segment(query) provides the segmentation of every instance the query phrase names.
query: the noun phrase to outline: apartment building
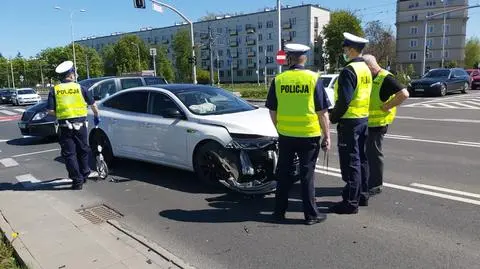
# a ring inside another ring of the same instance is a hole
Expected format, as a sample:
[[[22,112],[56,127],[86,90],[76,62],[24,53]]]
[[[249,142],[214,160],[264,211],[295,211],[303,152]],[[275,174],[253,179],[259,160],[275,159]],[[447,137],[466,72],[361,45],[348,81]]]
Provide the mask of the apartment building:
[[[428,20],[427,29],[427,38],[426,45],[424,40],[425,28],[425,20],[426,16],[460,8],[468,6],[468,0],[397,0],[397,7],[396,26],[397,32],[396,36],[397,40],[396,54],[397,62],[397,70],[401,66],[404,68],[412,63],[417,74],[421,74],[422,63],[426,46],[428,46],[430,52],[426,56],[426,62],[425,66],[426,70],[441,67],[443,57],[444,63],[454,61],[460,66],[464,65],[465,50],[466,28],[468,17],[468,10],[465,9],[457,11],[441,16],[434,17]],[[443,38],[445,30],[445,40]]]
[[[278,33],[277,10],[273,8],[258,12],[235,16],[221,16],[212,20],[196,22],[194,24],[194,31],[195,43],[199,44],[200,52],[197,56],[197,68],[208,70],[212,60],[215,64],[214,68],[218,73],[221,81],[226,83],[232,81],[232,75],[235,82],[257,82],[257,65],[260,76],[260,81],[263,81],[265,68],[268,76],[274,76],[277,71],[277,65],[275,61],[275,57],[278,50]],[[281,9],[281,34],[286,43],[294,42],[308,45],[313,49],[308,53],[309,60],[307,68],[314,70],[324,70],[323,59],[320,55],[319,50],[320,45],[316,41],[324,27],[330,20],[330,11],[316,5],[308,4],[297,6],[286,6]],[[168,56],[175,65],[173,51],[170,46],[176,32],[182,29],[190,30],[187,24],[177,24],[172,26],[159,28],[144,28],[139,31],[126,33],[117,32],[107,36],[84,38],[76,42],[80,44],[94,48],[99,51],[105,46],[116,42],[123,36],[129,34],[135,34],[144,40],[147,44],[154,45],[161,44],[168,47]],[[213,59],[210,58],[210,51],[208,50],[209,36],[210,30],[213,38]]]

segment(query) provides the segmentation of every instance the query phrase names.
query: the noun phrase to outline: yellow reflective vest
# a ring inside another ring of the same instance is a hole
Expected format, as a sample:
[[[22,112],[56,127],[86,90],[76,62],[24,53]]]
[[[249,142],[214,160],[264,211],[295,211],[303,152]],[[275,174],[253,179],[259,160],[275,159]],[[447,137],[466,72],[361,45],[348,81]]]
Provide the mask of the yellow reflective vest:
[[[365,62],[353,62],[347,65],[352,67],[356,75],[357,79],[357,85],[353,94],[352,99],[346,112],[341,118],[344,119],[349,119],[364,118],[368,117],[369,113],[369,108],[370,98],[372,87],[372,77],[371,72]],[[338,80],[337,80],[334,87],[334,99],[336,103],[338,96]]]
[[[292,137],[314,137],[321,136],[321,129],[315,107],[314,97],[316,84],[319,78],[319,74],[308,70],[288,70],[278,75],[275,79],[275,91],[277,99],[277,130],[279,134]]]
[[[382,69],[377,75],[373,81],[373,84],[370,101],[370,105],[368,123],[368,127],[378,127],[385,126],[390,124],[394,121],[396,113],[396,107],[392,108],[389,112],[385,112],[381,110],[381,106],[385,103],[380,100],[380,91],[385,78],[389,75],[393,75],[389,71]],[[391,100],[395,96],[391,96],[387,101]]]
[[[81,87],[78,83],[70,82],[68,83],[63,83],[59,84],[54,87],[54,91],[56,104],[56,116],[58,120],[62,120],[74,118],[85,117],[88,115],[87,104],[82,94]]]

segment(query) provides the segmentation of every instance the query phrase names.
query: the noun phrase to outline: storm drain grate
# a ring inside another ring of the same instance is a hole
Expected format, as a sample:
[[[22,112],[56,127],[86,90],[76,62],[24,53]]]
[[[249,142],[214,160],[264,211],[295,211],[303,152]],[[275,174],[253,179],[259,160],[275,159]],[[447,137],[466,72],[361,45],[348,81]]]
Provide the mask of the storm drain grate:
[[[103,205],[100,205],[88,208],[83,208],[75,211],[95,225],[109,220],[118,219],[122,217],[123,217],[123,215],[115,210],[111,208],[106,205],[102,204]]]

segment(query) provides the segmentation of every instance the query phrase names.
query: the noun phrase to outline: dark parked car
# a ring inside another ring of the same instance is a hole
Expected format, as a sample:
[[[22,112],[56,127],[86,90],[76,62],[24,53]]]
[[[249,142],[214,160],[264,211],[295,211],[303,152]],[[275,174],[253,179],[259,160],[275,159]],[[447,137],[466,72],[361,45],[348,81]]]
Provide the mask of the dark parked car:
[[[0,104],[11,104],[12,100],[12,95],[15,91],[15,89],[0,89]]]
[[[471,76],[471,89],[480,89],[480,70],[478,69],[466,69],[467,73]]]
[[[460,91],[466,94],[470,87],[471,80],[470,76],[464,69],[458,68],[444,69],[446,68],[439,68],[437,69],[432,69],[421,78],[413,81],[409,84],[408,88],[409,92],[413,95],[417,93],[421,93],[426,95],[430,95],[443,96],[450,92]]]
[[[119,91],[130,88],[141,86],[164,84],[168,84],[165,79],[158,77],[102,77],[83,80],[79,82],[82,86],[87,88],[93,95],[95,100],[100,100]],[[47,101],[43,101],[29,108],[23,113],[21,120],[18,123],[22,135],[29,136],[48,137],[57,135],[56,118],[48,114],[46,109],[47,105]]]

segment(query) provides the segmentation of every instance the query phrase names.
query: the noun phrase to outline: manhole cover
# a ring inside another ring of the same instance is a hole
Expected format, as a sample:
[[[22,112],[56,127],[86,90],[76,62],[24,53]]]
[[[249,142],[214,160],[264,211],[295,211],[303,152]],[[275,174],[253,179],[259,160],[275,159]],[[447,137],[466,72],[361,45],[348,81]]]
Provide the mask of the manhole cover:
[[[104,222],[108,220],[117,219],[118,219],[124,216],[123,215],[115,210],[106,205],[102,204],[103,205],[100,205],[88,208],[84,208],[76,210],[76,212],[94,224],[98,224]]]

